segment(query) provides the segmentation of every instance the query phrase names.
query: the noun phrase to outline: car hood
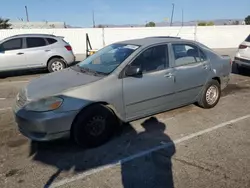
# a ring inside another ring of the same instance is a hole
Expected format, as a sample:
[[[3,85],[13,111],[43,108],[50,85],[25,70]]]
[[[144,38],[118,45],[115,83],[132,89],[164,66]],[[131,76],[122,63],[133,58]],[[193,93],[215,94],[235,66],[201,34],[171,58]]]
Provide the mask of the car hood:
[[[78,72],[70,68],[68,68],[61,71],[48,74],[35,79],[29,82],[29,83],[26,87],[26,93],[29,100],[33,100],[46,97],[57,94],[74,87],[83,85],[88,84],[101,79],[103,77],[91,75],[89,74]]]

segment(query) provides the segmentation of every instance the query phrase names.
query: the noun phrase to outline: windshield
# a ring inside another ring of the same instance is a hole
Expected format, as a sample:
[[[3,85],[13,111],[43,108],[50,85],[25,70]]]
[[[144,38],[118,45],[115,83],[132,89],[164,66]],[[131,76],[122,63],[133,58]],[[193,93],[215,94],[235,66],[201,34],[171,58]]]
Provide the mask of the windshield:
[[[124,44],[112,44],[110,45],[105,47],[98,51],[94,54],[90,56],[78,64],[80,68],[101,73],[108,74],[112,72],[114,70],[139,47],[138,45]]]

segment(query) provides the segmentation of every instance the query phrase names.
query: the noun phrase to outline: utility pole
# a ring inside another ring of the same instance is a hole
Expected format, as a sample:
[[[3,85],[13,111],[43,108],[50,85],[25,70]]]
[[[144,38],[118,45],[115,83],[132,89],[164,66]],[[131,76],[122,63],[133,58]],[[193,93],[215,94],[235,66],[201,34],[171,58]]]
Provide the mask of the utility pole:
[[[175,4],[173,3],[172,2],[173,9],[172,7],[172,12],[171,19],[170,26],[172,26],[173,19],[174,11]]]
[[[95,20],[94,9],[92,12],[92,16],[93,28],[95,28]]]
[[[184,20],[183,9],[182,10],[182,27],[184,24]]]
[[[27,22],[29,22],[29,19],[27,6],[25,6],[26,16]]]

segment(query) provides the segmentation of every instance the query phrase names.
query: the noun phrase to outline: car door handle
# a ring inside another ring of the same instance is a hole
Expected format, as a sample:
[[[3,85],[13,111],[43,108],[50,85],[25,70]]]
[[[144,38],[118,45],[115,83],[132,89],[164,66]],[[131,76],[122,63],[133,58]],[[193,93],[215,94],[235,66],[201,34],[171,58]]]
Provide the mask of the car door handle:
[[[50,50],[45,50],[45,52],[48,52],[52,50]]]
[[[20,52],[18,53],[17,54],[17,55],[21,55],[25,54]]]
[[[169,74],[165,74],[164,77],[169,78],[173,77],[175,75],[171,73],[167,73]]]
[[[209,65],[207,64],[203,64],[203,68],[206,69],[210,68],[209,67]]]
[[[171,78],[175,83],[176,81],[175,75],[171,73],[168,73],[163,76],[166,78]]]

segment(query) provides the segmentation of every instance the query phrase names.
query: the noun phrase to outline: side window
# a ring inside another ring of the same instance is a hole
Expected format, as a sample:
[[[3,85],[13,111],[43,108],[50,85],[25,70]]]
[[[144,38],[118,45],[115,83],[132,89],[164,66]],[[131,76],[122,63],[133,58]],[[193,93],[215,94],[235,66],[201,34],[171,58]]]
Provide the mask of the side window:
[[[38,47],[46,46],[46,42],[43,38],[35,37],[28,37],[27,39],[26,37],[27,44],[27,48],[31,48]]]
[[[56,41],[58,40],[51,38],[46,38],[46,39],[50,45],[51,44],[58,42]]]
[[[204,61],[206,59],[205,54],[201,51],[200,51],[198,47],[193,45],[187,44],[172,44],[175,60],[175,64],[176,66],[180,66],[190,64]]]
[[[14,39],[11,39],[3,43],[2,43],[1,47],[1,51],[7,51],[21,49],[22,47],[22,38],[18,38]]]
[[[152,47],[148,49],[143,52],[133,61],[131,65],[141,66],[142,68],[143,73],[151,72],[156,71],[162,70],[167,68],[168,67],[169,67],[168,47],[167,45],[160,45],[158,46]]]

